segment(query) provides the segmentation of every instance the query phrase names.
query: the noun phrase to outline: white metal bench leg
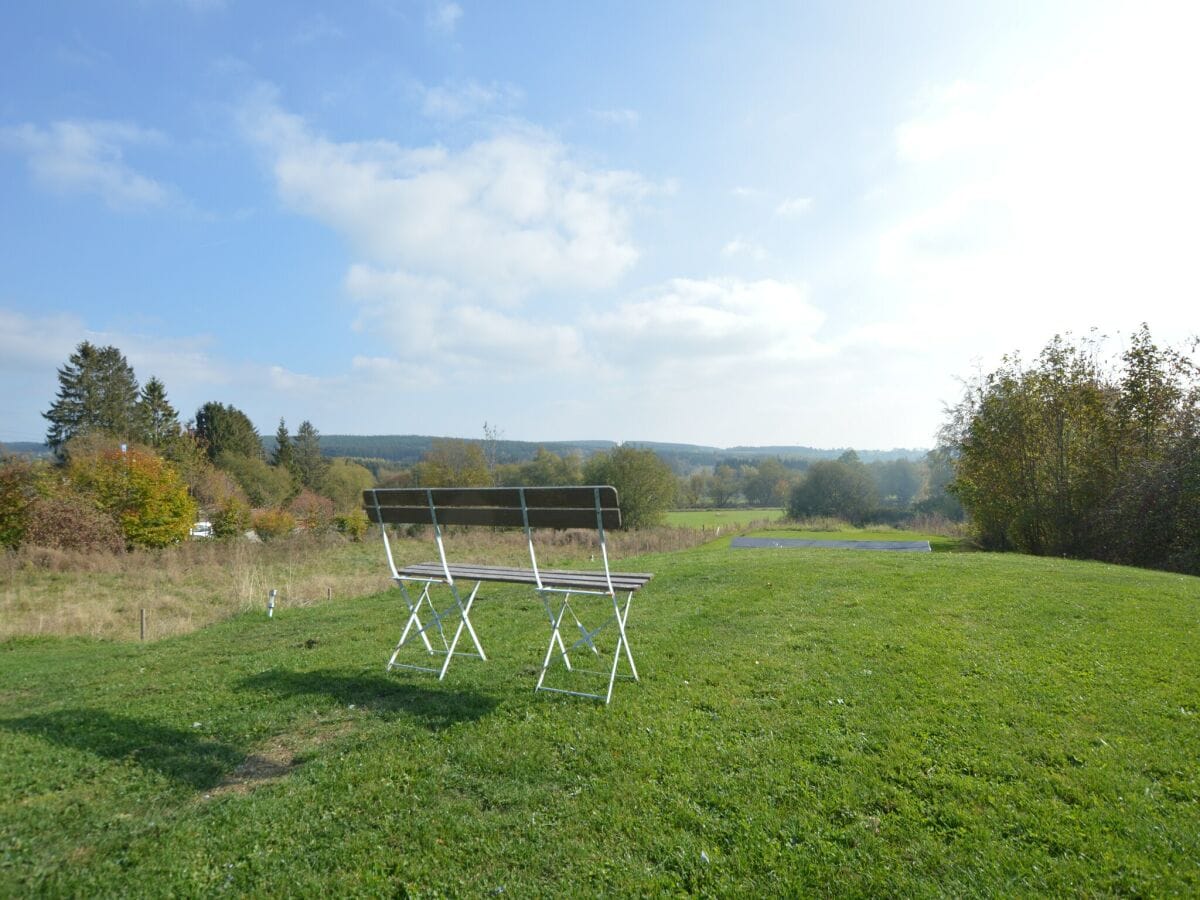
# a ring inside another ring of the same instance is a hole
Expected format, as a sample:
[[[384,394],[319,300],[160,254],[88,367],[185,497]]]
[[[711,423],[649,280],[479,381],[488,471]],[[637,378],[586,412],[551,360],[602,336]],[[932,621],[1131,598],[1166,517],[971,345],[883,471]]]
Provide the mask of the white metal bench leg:
[[[453,656],[455,649],[465,627],[469,633],[479,656],[482,660],[486,661],[486,657],[476,634],[470,622],[469,613],[479,589],[481,582],[476,582],[464,606],[461,601],[458,590],[456,585],[451,584],[450,588],[460,611],[460,621],[453,638],[447,650],[446,657],[439,675],[439,680],[443,679]]]
[[[556,617],[551,613],[552,632],[535,691],[541,690],[547,672],[550,664],[556,641],[567,669],[571,671],[571,666],[565,645],[561,638],[560,629],[561,621],[566,611],[569,600],[565,598]],[[546,603],[548,611],[550,611],[549,603],[543,598]]]
[[[444,677],[450,661],[455,654],[455,649],[464,629],[468,632],[479,658],[486,662],[487,658],[469,617],[470,611],[482,582],[477,581],[464,604],[456,585],[449,585],[455,603],[439,613],[430,595],[431,582],[425,582],[424,587],[416,602],[413,602],[403,580],[396,579],[410,613],[402,635],[389,660],[387,670],[394,668],[407,668],[438,673],[439,681]],[[419,636],[429,654],[444,653],[445,659],[440,667],[436,668],[396,662],[402,648],[413,633]],[[448,641],[443,621],[456,610],[459,615],[459,623],[452,639]],[[429,629],[436,627],[444,649],[438,650],[430,642],[427,633]],[[422,602],[428,606],[431,620],[427,625],[420,619],[420,609]]]
[[[623,646],[634,680],[640,681],[634,661],[629,642],[625,629],[625,625],[629,614],[633,592],[631,591],[627,596],[623,611],[616,610],[616,600],[614,596],[614,607],[617,617],[619,636],[619,648]]]
[[[539,596],[542,600],[552,630],[551,643],[547,656],[547,661],[551,651],[556,640],[567,671],[573,670],[567,650],[559,629],[556,625],[556,615],[548,598],[549,591],[539,591]],[[570,594],[569,590],[564,598],[564,608],[560,610],[557,618],[560,623],[569,600]],[[543,672],[546,667],[546,661],[544,661]]]
[[[543,600],[550,615],[552,632],[535,691],[547,691],[603,700],[607,706],[610,702],[622,657],[628,662],[632,674],[628,677],[635,681],[640,681],[625,628],[630,609],[633,592],[629,592],[623,604],[613,595],[613,614],[594,629],[589,630],[580,622],[572,608],[571,612],[583,636],[568,649],[572,650],[585,645],[599,656],[599,651],[593,642],[596,635],[611,622],[616,621],[617,643],[613,651],[612,664],[608,674],[608,683],[606,692],[602,694],[568,690],[543,685],[557,643],[567,668],[571,670],[567,648],[562,640],[561,625],[567,611],[570,607],[568,593],[556,616],[544,595]],[[603,677],[605,673],[595,673]]]
[[[426,583],[415,605],[411,601],[409,593],[403,582],[398,583],[406,604],[410,611],[410,615],[398,644],[397,649],[405,643],[413,624],[417,624],[418,632],[429,653],[433,653],[433,648],[424,632],[424,627],[418,615],[419,608],[422,602],[429,602],[429,583]]]

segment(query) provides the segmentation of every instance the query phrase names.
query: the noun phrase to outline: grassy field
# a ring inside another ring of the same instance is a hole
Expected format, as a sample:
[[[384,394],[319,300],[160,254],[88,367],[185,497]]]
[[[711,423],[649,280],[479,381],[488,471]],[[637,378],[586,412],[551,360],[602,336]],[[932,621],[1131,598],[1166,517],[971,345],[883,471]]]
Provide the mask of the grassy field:
[[[678,527],[714,529],[718,527],[725,528],[726,526],[741,527],[752,523],[776,521],[784,517],[785,510],[772,508],[766,509],[749,509],[674,510],[667,513],[665,523],[670,526]]]
[[[332,597],[341,599],[376,593],[390,585],[377,532],[371,532],[363,543],[350,543],[337,536],[311,537],[303,535],[273,543],[195,541],[165,550],[113,555],[73,553],[35,548],[19,553],[0,552],[0,640],[18,636],[82,636],[126,641],[140,638],[140,609],[147,609],[147,639],[156,640],[188,633],[243,611],[264,609],[269,589],[276,589],[280,607],[308,607]],[[527,547],[520,531],[456,530],[449,532],[446,543],[457,560],[478,554],[478,561],[527,565]],[[661,529],[642,532],[617,532],[610,537],[610,548],[616,559],[651,550],[678,549],[703,543],[707,535],[683,529]],[[597,553],[594,532],[548,532],[538,538],[548,566]],[[429,529],[395,538],[398,558],[411,562],[434,560],[438,557]]]
[[[535,896],[660,893],[914,895],[1196,895],[1200,890],[1200,579],[1088,563],[984,554],[893,554],[819,550],[730,550],[724,538],[701,547],[622,560],[621,567],[656,572],[628,620],[642,684],[618,683],[613,705],[531,693],[548,634],[541,605],[521,588],[488,587],[472,617],[491,660],[457,659],[445,680],[382,668],[404,620],[394,592],[281,611],[274,621],[250,612],[193,633],[146,644],[40,637],[0,642],[0,895],[386,894]]]

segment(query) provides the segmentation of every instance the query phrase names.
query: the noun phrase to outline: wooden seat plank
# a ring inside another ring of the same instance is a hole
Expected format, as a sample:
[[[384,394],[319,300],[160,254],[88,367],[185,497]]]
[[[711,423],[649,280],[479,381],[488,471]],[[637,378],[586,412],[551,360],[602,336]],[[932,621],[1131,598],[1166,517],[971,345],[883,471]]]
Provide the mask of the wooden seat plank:
[[[452,564],[448,567],[454,579],[523,584],[537,584],[537,579],[532,569],[509,567]],[[564,570],[539,570],[543,585],[555,587],[577,587],[581,589],[607,589],[608,583],[603,572],[595,572]],[[653,575],[645,573],[611,573],[612,584],[615,589],[625,591],[635,591],[645,586]],[[440,580],[444,578],[444,572],[440,563],[430,562],[406,566],[401,571],[401,575]]]

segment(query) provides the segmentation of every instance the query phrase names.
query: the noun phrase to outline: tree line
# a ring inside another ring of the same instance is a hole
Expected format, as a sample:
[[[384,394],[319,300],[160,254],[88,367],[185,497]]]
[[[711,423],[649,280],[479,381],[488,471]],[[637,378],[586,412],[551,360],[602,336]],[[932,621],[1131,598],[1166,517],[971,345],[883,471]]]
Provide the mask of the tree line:
[[[1200,574],[1200,376],[1188,352],[1157,346],[1144,324],[1115,359],[1104,359],[1095,341],[1055,337],[1030,364],[1009,355],[995,371],[968,382],[962,400],[950,411],[941,442],[955,460],[956,474],[951,488],[968,511],[975,536],[983,548],[1093,559]]]
[[[273,456],[267,458],[260,435],[248,417],[235,407],[214,401],[203,404],[189,422],[181,423],[162,382],[153,376],[142,387],[123,354],[115,347],[98,347],[85,340],[58,371],[58,394],[43,415],[48,421],[47,442],[56,457],[51,463],[12,458],[0,462],[0,545],[11,547],[29,545],[80,549],[162,547],[186,539],[199,514],[209,515],[217,536],[240,535],[252,530],[262,538],[274,538],[300,527],[310,530],[338,530],[359,538],[366,529],[360,491],[375,484],[370,470],[352,463],[327,460],[321,453],[319,431],[308,421],[303,422],[293,438],[281,418]]]

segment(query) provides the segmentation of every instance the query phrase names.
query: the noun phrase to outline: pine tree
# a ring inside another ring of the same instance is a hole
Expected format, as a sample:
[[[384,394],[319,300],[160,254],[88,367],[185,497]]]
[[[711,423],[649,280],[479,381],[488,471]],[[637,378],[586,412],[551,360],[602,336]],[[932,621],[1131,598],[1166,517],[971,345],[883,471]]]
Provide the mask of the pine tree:
[[[155,377],[151,377],[143,387],[138,407],[142,436],[145,442],[156,448],[161,448],[180,435],[180,425],[177,412],[168,401],[163,383]]]
[[[93,430],[101,430],[118,438],[131,439],[139,433],[138,386],[133,370],[119,350],[113,346],[97,347],[84,340],[58,372],[59,388],[57,399],[43,416],[52,424],[47,433],[47,444],[57,452],[74,436]]]
[[[328,461],[321,454],[318,430],[306,419],[300,426],[292,446],[292,467],[297,477],[303,485],[319,492]]]
[[[276,434],[276,446],[272,454],[272,464],[289,470],[293,468],[293,449],[291,439],[284,419],[281,417]]]
[[[195,434],[203,444],[210,459],[215,461],[222,451],[261,459],[264,454],[260,436],[246,414],[232,405],[227,406],[217,402],[205,403],[197,412],[195,419]]]

